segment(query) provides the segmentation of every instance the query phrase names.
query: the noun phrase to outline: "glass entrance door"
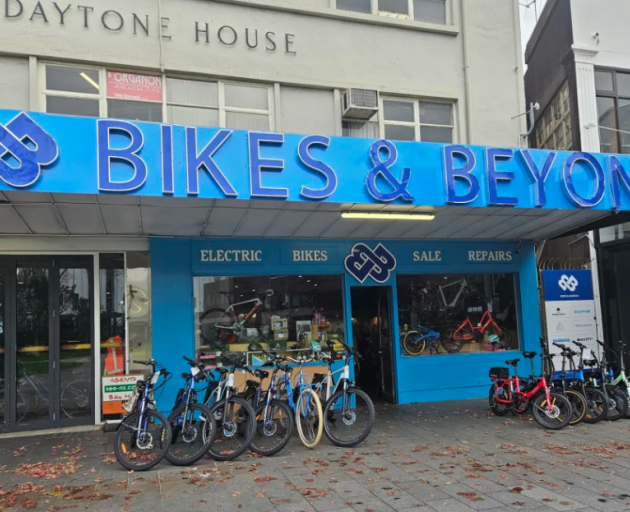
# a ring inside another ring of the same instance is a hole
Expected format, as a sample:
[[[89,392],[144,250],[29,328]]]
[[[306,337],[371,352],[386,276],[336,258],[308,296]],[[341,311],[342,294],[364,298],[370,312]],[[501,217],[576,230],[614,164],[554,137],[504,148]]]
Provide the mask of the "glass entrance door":
[[[94,419],[93,322],[92,257],[40,257],[18,258],[0,258],[0,427],[4,424],[4,430],[29,430],[92,423]]]

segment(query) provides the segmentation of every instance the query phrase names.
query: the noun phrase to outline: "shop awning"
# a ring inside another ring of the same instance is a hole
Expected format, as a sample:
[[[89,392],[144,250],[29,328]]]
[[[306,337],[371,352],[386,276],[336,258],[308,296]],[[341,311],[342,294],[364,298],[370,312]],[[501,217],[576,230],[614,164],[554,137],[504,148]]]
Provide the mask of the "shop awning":
[[[480,240],[489,239],[538,241],[556,236],[610,215],[607,211],[578,209],[572,210],[493,208],[489,207],[479,208],[460,206],[432,207],[372,204],[295,202],[254,200],[219,200],[192,198],[162,198],[127,196],[42,193],[0,191],[0,235],[46,235],[218,237],[240,237],[352,239],[427,239]],[[429,221],[403,220],[345,219],[340,213],[349,212],[432,212],[436,217]]]

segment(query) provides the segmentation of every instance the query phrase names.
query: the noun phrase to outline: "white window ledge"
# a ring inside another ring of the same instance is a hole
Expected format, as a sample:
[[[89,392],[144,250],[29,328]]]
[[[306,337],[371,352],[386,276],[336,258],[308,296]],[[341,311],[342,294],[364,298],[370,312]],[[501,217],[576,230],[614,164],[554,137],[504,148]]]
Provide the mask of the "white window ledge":
[[[213,0],[226,4],[260,8],[300,14],[310,16],[328,18],[336,20],[370,24],[426,32],[438,33],[457,37],[459,29],[454,26],[400,19],[390,17],[371,14],[358,13],[332,8],[325,8],[309,5],[306,1],[296,0]]]

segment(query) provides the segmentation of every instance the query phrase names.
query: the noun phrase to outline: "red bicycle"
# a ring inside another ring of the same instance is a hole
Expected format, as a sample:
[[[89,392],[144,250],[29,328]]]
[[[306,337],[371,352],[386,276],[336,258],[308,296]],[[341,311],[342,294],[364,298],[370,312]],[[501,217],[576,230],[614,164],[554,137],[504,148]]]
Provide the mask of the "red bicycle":
[[[498,416],[504,416],[511,410],[519,414],[526,413],[531,407],[535,421],[544,428],[554,430],[561,429],[568,425],[572,418],[573,414],[571,403],[565,396],[551,391],[544,375],[538,378],[533,377],[522,382],[517,373],[517,366],[520,359],[506,360],[506,364],[514,367],[514,377],[510,377],[510,368],[503,367],[491,368],[490,377],[493,382],[489,395],[489,405],[493,413]],[[537,352],[524,352],[523,355],[530,360],[533,376],[533,359]]]
[[[446,344],[442,340],[442,343],[449,352],[454,353],[460,352],[465,343],[473,342],[481,342],[485,340],[492,343],[495,349],[501,349],[508,348],[510,344],[510,334],[508,330],[497,324],[490,311],[487,308],[479,321],[475,325],[467,315],[462,324],[451,329],[446,336]]]

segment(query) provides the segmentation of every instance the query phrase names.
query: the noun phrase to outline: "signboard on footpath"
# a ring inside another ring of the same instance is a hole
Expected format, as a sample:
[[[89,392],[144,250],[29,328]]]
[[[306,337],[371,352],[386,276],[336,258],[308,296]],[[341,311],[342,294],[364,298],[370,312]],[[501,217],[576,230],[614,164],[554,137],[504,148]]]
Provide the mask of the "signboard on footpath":
[[[572,342],[577,341],[585,345],[594,353],[598,354],[597,339],[597,322],[595,311],[593,288],[591,270],[544,270],[542,273],[544,293],[548,342],[551,353],[561,353],[552,343],[565,344],[575,350],[579,350]],[[556,366],[559,370],[559,362],[557,361]]]
[[[122,403],[130,398],[138,380],[144,377],[141,375],[121,375],[110,377],[102,377],[102,392],[103,414],[123,414],[124,410],[122,407]]]

